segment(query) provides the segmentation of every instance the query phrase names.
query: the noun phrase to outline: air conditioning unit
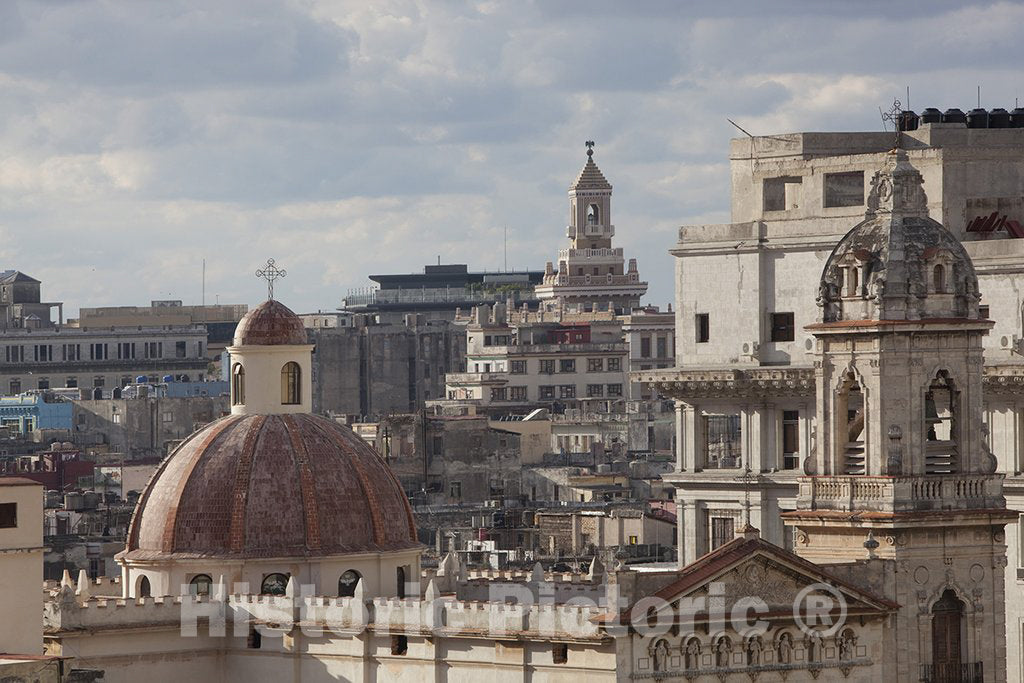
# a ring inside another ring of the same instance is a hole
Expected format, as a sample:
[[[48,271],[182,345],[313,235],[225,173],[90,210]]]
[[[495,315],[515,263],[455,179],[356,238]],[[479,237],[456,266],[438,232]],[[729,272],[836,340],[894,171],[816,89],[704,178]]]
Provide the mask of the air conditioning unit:
[[[759,349],[759,343],[754,341],[746,341],[741,344],[741,356],[749,358],[753,358],[757,356]]]

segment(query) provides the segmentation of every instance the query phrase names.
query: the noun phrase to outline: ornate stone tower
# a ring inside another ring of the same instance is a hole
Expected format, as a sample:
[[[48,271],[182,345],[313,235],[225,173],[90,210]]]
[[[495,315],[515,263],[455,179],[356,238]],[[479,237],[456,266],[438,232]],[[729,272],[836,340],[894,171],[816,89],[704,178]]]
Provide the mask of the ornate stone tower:
[[[614,248],[611,243],[616,230],[611,221],[611,203],[612,187],[593,160],[593,142],[587,141],[587,162],[569,189],[569,223],[565,231],[571,246],[559,251],[557,270],[551,262],[547,262],[543,283],[535,288],[538,296],[542,300],[558,300],[577,310],[611,310],[625,314],[640,304],[640,300],[647,289],[647,282],[640,282],[636,259],[629,259],[627,267],[622,248]]]
[[[962,246],[941,224],[929,218],[921,176],[902,149],[895,149],[873,179],[865,218],[840,241],[825,265],[819,289],[820,322],[807,328],[817,337],[817,439],[799,485],[798,511],[785,514],[787,524],[797,526],[797,553],[819,564],[851,563],[851,570],[901,605],[896,624],[894,681],[1005,680],[1004,572],[1006,563],[1004,525],[1017,517],[1006,509],[1001,475],[993,474],[996,460],[987,449],[982,407],[982,340],[992,323],[979,317],[977,280],[971,259]]]

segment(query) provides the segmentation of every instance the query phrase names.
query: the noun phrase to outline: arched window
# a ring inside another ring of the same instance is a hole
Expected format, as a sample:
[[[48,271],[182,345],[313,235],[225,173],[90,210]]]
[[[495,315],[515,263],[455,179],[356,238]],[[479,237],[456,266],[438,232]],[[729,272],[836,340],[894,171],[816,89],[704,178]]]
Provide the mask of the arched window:
[[[926,432],[925,457],[925,474],[948,474],[957,472],[958,457],[957,418],[958,394],[952,380],[945,371],[940,371],[930,385],[925,394],[924,405]]]
[[[282,367],[281,374],[281,403],[284,405],[295,405],[301,403],[301,370],[297,362],[289,362]]]
[[[599,208],[596,204],[592,203],[588,205],[586,221],[588,225],[596,225],[600,224]]]
[[[245,372],[243,367],[239,362],[233,365],[231,393],[232,393],[232,405],[240,405],[245,403]]]
[[[137,590],[136,597],[151,597],[151,585],[148,577],[144,576],[139,581]]]
[[[942,681],[949,680],[960,680],[962,655],[961,627],[964,609],[964,604],[951,589],[946,589],[932,609],[932,680]]]
[[[354,596],[356,587],[361,579],[361,575],[356,570],[346,570],[340,577],[338,583],[338,597],[350,597]]]
[[[211,592],[212,580],[210,576],[205,574],[198,574],[191,579],[189,586],[190,594],[200,596],[208,596]]]
[[[400,598],[406,598],[406,576],[405,567],[399,566],[396,570],[397,592],[397,596]]]
[[[939,264],[934,266],[933,271],[933,288],[935,292],[945,292],[945,270],[943,265]]]
[[[865,404],[861,387],[854,373],[848,371],[838,392],[836,404],[836,437],[842,460],[843,473],[849,475],[866,475],[866,465],[865,444],[862,437],[865,425]]]
[[[285,594],[289,578],[288,575],[280,573],[273,573],[264,577],[261,586],[261,594],[267,595],[280,596]]]

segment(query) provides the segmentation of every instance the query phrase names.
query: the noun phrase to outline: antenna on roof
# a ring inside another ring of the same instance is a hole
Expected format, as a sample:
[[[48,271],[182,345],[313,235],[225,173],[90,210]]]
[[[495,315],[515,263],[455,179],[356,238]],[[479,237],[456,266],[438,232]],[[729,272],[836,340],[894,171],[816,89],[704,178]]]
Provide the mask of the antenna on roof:
[[[736,128],[753,140],[754,136],[729,118],[726,118],[727,121]]]
[[[907,110],[911,110],[910,101],[910,88],[908,84],[906,87],[906,106]]]
[[[504,228],[504,271],[508,273],[507,258],[507,224]]]
[[[977,87],[977,107],[980,108],[980,83]]]

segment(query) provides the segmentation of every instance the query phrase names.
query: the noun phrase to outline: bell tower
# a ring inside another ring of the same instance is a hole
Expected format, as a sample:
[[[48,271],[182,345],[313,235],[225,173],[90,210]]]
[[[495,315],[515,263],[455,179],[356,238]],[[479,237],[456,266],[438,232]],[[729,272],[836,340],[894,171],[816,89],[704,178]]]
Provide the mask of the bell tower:
[[[816,337],[817,440],[799,483],[798,510],[785,514],[786,524],[796,527],[796,552],[817,564],[852,563],[886,591],[886,597],[901,605],[896,624],[898,643],[893,680],[1002,680],[1006,677],[1004,605],[1005,525],[1017,516],[1006,510],[1002,478],[986,443],[982,404],[983,338],[993,323],[978,316],[978,285],[973,263],[960,242],[940,224],[929,217],[921,177],[904,150],[896,148],[872,181],[865,218],[841,240],[824,266],[819,289],[820,322],[807,327]]]
[[[611,221],[611,203],[612,187],[605,178],[593,159],[594,141],[587,141],[587,161],[576,180],[569,188],[570,219],[566,235],[571,241],[572,249],[602,249],[611,248],[611,240],[615,233],[614,226]]]

